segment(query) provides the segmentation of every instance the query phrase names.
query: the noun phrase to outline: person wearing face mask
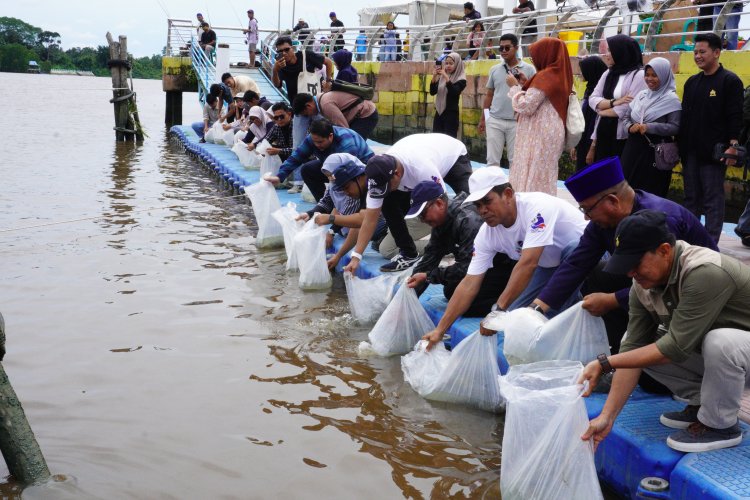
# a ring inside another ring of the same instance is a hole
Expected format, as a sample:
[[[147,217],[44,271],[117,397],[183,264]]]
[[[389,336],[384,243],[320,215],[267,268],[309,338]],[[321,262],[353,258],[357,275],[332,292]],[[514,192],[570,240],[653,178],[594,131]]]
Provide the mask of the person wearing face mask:
[[[436,111],[433,121],[433,133],[443,133],[457,139],[459,126],[459,102],[460,96],[466,86],[466,77],[462,59],[458,53],[452,52],[443,59],[442,64],[438,64],[439,60],[436,62],[430,87],[430,94],[435,96],[435,107]]]
[[[645,80],[648,88],[637,94],[623,117],[626,126],[629,133],[621,159],[626,180],[635,189],[640,189],[663,197],[667,196],[671,179],[671,170],[660,170],[655,167],[655,145],[674,142],[674,136],[678,134],[681,111],[681,103],[675,91],[675,81],[669,60],[658,57],[645,66]]]

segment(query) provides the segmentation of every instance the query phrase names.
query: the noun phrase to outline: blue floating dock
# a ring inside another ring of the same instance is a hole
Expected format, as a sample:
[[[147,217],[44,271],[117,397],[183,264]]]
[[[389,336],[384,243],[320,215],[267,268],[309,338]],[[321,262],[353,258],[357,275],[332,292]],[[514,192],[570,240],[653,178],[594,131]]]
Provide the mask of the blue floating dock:
[[[684,405],[668,397],[649,394],[637,388],[616,421],[611,433],[600,445],[595,455],[597,471],[601,480],[613,491],[625,498],[646,498],[680,500],[750,498],[750,439],[748,435],[749,426],[742,424],[744,439],[740,446],[706,453],[686,454],[673,450],[666,445],[666,436],[675,431],[659,424],[660,413],[682,409]],[[244,169],[234,153],[226,145],[200,144],[194,131],[188,126],[173,126],[170,131],[179,138],[186,150],[238,191],[243,193],[244,187],[259,181],[259,170]],[[435,324],[440,320],[447,305],[441,286],[431,285],[419,299]],[[481,318],[460,318],[449,330],[450,339],[446,343],[452,348],[478,329]],[[379,267],[388,261],[368,246],[357,274],[363,279],[380,275]],[[639,487],[641,480],[647,477],[657,477],[669,481],[669,489],[661,492],[651,492]],[[299,211],[312,209],[313,204],[304,202],[299,194],[291,195],[284,190],[278,190],[280,203],[295,202]],[[586,400],[589,417],[593,418],[601,412],[607,395],[594,394]],[[503,335],[498,333],[498,364],[502,374],[507,372],[508,364],[503,355]],[[350,261],[348,255],[339,261],[339,271]],[[338,236],[334,241],[334,246],[339,249],[344,240]],[[733,230],[733,225],[726,225],[725,232]]]

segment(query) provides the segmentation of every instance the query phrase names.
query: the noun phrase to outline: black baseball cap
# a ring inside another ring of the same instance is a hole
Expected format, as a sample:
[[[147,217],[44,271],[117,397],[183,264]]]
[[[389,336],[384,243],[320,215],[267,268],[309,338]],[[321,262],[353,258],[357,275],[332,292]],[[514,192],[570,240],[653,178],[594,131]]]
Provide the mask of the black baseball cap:
[[[645,209],[627,217],[620,222],[616,230],[614,253],[607,262],[603,270],[609,273],[624,275],[639,265],[643,255],[654,250],[663,243],[674,241],[674,236],[669,230],[666,223],[666,215],[659,211]]]
[[[368,195],[374,199],[383,198],[390,192],[390,181],[396,171],[396,159],[388,155],[382,154],[372,156],[368,162],[366,168],[366,173],[368,181]]]

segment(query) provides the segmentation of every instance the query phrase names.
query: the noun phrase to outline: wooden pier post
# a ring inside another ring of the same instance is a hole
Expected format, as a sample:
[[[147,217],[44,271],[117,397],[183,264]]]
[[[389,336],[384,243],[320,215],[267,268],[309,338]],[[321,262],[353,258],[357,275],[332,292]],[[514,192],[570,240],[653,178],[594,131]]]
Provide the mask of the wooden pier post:
[[[143,132],[139,120],[135,97],[135,93],[129,84],[131,64],[128,58],[127,45],[127,37],[120,35],[118,43],[114,41],[112,36],[108,31],[106,35],[109,46],[110,59],[108,65],[111,71],[112,78],[113,98],[109,101],[114,104],[115,125],[116,137],[118,141],[131,141],[135,138],[139,141],[143,141]]]
[[[16,394],[11,385],[2,364],[0,362],[0,450],[5,460],[10,473],[16,480],[25,485],[36,484],[46,481],[50,476],[50,471]],[[5,331],[3,318],[0,313],[0,361],[5,353]]]

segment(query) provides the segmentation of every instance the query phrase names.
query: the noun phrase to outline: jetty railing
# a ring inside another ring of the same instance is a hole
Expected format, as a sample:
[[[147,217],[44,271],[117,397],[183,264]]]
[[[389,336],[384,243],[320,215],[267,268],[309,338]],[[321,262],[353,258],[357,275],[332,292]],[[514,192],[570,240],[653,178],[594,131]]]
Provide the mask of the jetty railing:
[[[567,42],[571,54],[599,53],[601,40],[618,33],[628,34],[639,42],[644,52],[661,51],[691,51],[695,34],[712,32],[718,35],[735,33],[741,38],[750,35],[750,29],[742,27],[742,19],[750,13],[743,10],[750,0],[729,0],[704,4],[699,7],[715,9],[718,15],[698,15],[698,6],[675,0],[666,0],[644,7],[645,3],[607,0],[591,7],[583,3],[568,6],[563,0],[554,8],[521,14],[511,14],[482,18],[483,39],[479,48],[470,47],[468,41],[474,22],[456,21],[432,25],[398,27],[397,60],[423,61],[432,60],[449,51],[455,51],[463,56],[483,59],[500,56],[495,50],[503,33],[514,33],[519,38],[522,49],[539,37],[548,36],[558,37]],[[355,26],[340,28],[310,28],[302,32],[261,30],[259,48],[262,61],[271,65],[275,60],[274,42],[279,35],[291,34],[296,45],[327,54],[337,47],[343,47],[353,52],[356,61],[384,61],[386,55],[383,36],[386,26]],[[186,55],[190,53],[191,41],[198,35],[197,26],[188,20],[168,19],[167,55]],[[231,63],[249,60],[242,26],[213,26],[220,43],[229,44]],[[699,31],[700,20],[712,20],[712,29]],[[741,39],[739,50],[747,50],[749,46]],[[533,21],[537,30],[536,36],[525,31],[533,28]]]

